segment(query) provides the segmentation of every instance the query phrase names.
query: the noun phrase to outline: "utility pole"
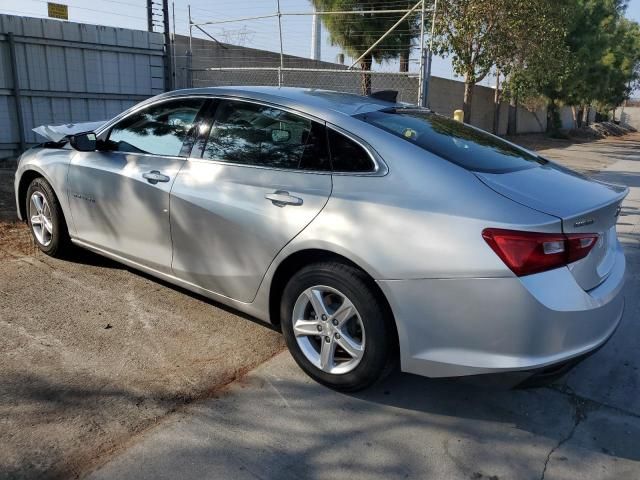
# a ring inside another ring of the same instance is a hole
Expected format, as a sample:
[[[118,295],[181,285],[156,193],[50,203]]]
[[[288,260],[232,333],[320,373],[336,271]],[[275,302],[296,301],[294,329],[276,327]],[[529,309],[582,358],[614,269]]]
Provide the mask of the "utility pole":
[[[316,9],[314,5],[314,13],[312,17],[311,45],[311,59],[316,60],[321,60],[321,23],[320,16],[316,14]]]
[[[169,15],[168,0],[162,0],[162,13],[164,32],[165,58],[165,90],[171,90],[174,88],[173,83],[172,66],[173,62],[172,57],[171,41],[170,28]]]
[[[162,31],[164,38],[164,87],[167,91],[175,88],[173,78],[173,64],[172,45],[170,29],[169,13],[168,0],[162,0],[162,3],[152,0],[147,0],[147,9],[148,31],[154,33],[156,25],[162,27]],[[161,17],[162,21],[155,22],[154,17]]]
[[[153,32],[153,1],[151,0],[147,0],[147,12],[148,30],[149,32]]]

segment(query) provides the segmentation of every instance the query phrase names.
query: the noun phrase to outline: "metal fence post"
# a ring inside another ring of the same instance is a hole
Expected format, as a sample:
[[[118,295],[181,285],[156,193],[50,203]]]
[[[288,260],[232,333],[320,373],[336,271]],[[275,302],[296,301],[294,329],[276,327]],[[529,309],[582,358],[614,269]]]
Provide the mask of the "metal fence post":
[[[149,32],[153,32],[153,4],[152,0],[147,0],[147,16],[148,30]]]
[[[282,70],[284,66],[283,45],[282,36],[281,13],[280,4],[280,0],[277,0],[277,8],[278,26],[279,30],[280,52],[280,67],[278,71],[278,86],[280,87],[282,84]]]
[[[172,19],[173,29],[171,37],[171,43],[172,65],[172,85],[174,89],[178,88],[177,81],[177,69],[176,46],[176,40],[175,17],[175,2],[172,1]]]
[[[189,34],[189,40],[187,56],[187,71],[186,80],[188,89],[193,87],[193,81],[192,74],[193,76],[192,55],[192,40],[193,36],[192,31],[193,27],[193,23],[191,15],[191,7],[189,3],[188,8]]]
[[[420,43],[420,64],[419,68],[418,91],[418,104],[423,107],[426,106],[426,100],[424,97],[425,66],[425,50],[424,33],[425,11],[425,0],[422,0],[421,11]]]
[[[13,86],[17,118],[19,138],[19,143],[21,152],[26,149],[26,145],[24,127],[24,121],[22,107],[22,100],[18,72],[17,61],[17,57],[13,32],[8,32],[7,34],[9,46],[12,75]]]
[[[165,90],[171,90],[174,88],[173,81],[172,67],[173,63],[172,56],[170,29],[169,17],[168,0],[163,0],[162,3],[163,30],[165,49]]]
[[[435,32],[436,15],[437,11],[437,6],[438,0],[434,0],[432,19],[431,31],[427,56],[426,63],[426,67],[425,78],[423,82],[423,97],[424,104],[421,106],[429,106],[428,98],[430,82],[432,61],[433,44],[433,40]]]

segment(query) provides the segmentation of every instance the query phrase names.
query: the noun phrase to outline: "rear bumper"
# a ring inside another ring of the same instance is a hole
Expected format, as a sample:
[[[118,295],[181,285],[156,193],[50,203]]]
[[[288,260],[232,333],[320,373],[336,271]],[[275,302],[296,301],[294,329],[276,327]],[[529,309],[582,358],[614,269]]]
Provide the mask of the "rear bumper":
[[[625,271],[625,259],[621,248],[618,244],[614,266],[606,281],[588,293],[580,288],[567,267],[524,277],[397,280],[378,281],[393,310],[399,334],[402,371],[432,377],[462,376],[501,372],[538,370],[568,361],[598,348],[610,338],[620,322],[624,308],[623,288]]]

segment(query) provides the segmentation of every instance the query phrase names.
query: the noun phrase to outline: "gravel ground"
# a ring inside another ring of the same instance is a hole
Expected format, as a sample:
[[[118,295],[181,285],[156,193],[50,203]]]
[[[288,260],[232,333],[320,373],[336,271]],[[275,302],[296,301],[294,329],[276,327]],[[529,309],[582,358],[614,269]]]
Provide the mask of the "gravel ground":
[[[55,260],[40,254],[33,244],[25,226],[15,223],[12,170],[0,168],[0,339],[0,446],[0,477],[19,478],[67,478],[79,475],[96,462],[101,463],[113,452],[122,449],[138,434],[155,425],[170,413],[197,399],[211,396],[217,389],[270,358],[284,348],[279,334],[207,300],[86,252],[81,252],[69,261]],[[571,144],[540,145],[548,156],[583,171],[594,171],[614,162],[624,147],[640,147],[640,135],[601,140],[578,152]]]

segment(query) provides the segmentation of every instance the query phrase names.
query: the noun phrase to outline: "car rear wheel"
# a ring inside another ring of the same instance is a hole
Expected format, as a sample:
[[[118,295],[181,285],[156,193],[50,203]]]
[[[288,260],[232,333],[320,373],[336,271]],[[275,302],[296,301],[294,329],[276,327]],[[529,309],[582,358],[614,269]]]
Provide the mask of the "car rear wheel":
[[[324,262],[307,266],[293,275],[284,290],[281,307],[282,330],[289,349],[298,365],[310,376],[322,384],[341,391],[355,391],[366,388],[391,370],[395,355],[393,326],[380,295],[370,284],[365,274],[352,266],[336,262]]]
[[[42,178],[36,178],[30,184],[27,191],[26,202],[27,221],[36,244],[42,252],[53,257],[59,257],[68,251],[71,245],[65,220],[58,200],[50,185]]]

